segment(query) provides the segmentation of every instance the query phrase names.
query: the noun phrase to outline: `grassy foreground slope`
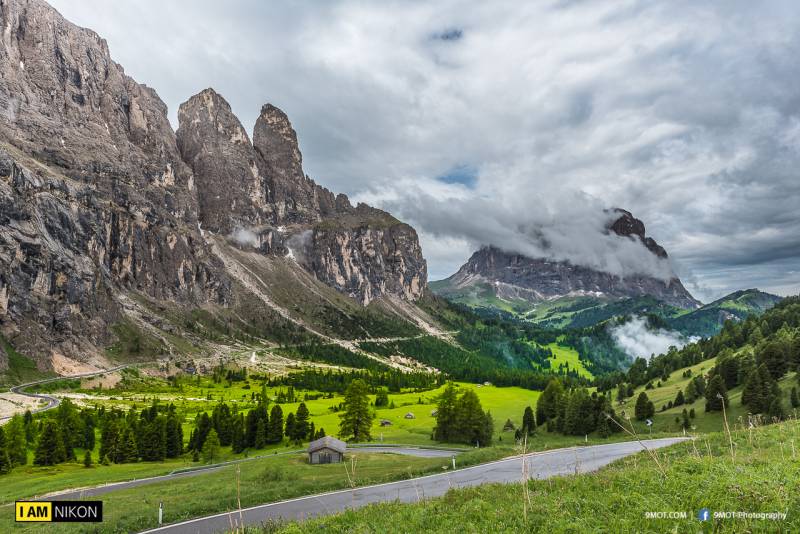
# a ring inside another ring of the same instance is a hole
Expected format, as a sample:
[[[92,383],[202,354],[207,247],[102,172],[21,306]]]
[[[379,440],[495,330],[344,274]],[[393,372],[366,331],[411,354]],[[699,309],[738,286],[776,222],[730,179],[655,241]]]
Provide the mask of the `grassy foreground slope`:
[[[780,424],[733,432],[735,458],[731,457],[731,446],[725,433],[708,434],[696,440],[657,451],[663,474],[652,458],[643,453],[621,460],[597,473],[544,480],[531,480],[527,484],[493,485],[451,491],[443,497],[415,504],[381,504],[312,521],[264,528],[263,532],[280,532],[286,534],[321,532],[369,533],[374,532],[452,532],[455,524],[460,532],[793,532],[800,530],[800,424],[794,420]],[[718,518],[703,522],[697,518],[702,507],[714,512],[786,513],[785,519],[750,518]],[[646,512],[685,512],[685,518],[648,518]]]

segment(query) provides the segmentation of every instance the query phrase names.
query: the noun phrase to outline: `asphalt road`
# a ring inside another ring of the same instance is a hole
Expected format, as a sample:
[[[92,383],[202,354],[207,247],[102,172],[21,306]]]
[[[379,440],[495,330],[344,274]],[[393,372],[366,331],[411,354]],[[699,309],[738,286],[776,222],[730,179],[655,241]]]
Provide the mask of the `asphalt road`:
[[[209,534],[229,531],[244,525],[256,526],[270,519],[301,520],[320,515],[331,514],[380,502],[416,502],[425,498],[441,496],[453,487],[467,487],[490,483],[503,483],[520,482],[522,475],[522,457],[516,457],[449,472],[395,482],[298,498],[195,519],[145,531],[149,533],[170,534]],[[530,478],[542,479],[554,476],[594,471],[616,460],[643,450],[643,446],[637,442],[620,443],[562,449],[527,455],[528,472]],[[665,438],[643,441],[646,447],[652,449],[672,445],[687,438]]]
[[[51,500],[74,500],[100,496],[111,492],[148,485],[155,483],[191,477],[211,472],[236,463],[244,463],[260,459],[270,458],[277,455],[296,454],[305,454],[305,450],[295,450],[272,454],[268,454],[222,463],[185,471],[178,471],[164,475],[119,482],[115,482],[93,487],[70,490],[52,493],[37,498]],[[386,446],[360,446],[348,448],[348,453],[352,454],[365,453],[390,453],[428,458],[439,457],[450,457],[464,451],[458,450],[430,449],[411,447],[384,445]]]
[[[95,376],[116,371],[133,365],[127,364],[99,371],[68,376],[59,376],[10,387],[11,392],[29,397],[46,400],[48,404],[45,406],[31,410],[32,413],[43,412],[57,407],[61,401],[57,398],[46,394],[29,393],[24,390],[27,388],[33,386],[65,379],[84,378]],[[0,421],[9,420],[11,416],[0,418]]]

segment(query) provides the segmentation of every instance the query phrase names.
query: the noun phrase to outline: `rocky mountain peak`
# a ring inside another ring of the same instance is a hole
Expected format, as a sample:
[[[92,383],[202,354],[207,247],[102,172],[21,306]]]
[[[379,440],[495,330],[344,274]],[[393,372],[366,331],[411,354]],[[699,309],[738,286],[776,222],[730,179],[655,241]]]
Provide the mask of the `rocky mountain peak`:
[[[646,231],[644,223],[640,220],[634,217],[629,211],[619,208],[614,208],[611,212],[615,215],[620,215],[608,225],[608,230],[618,235],[628,237],[636,237],[647,249],[660,258],[668,258],[666,250],[655,242],[652,238],[646,236]]]
[[[104,349],[116,340],[113,327],[121,324],[143,331],[167,347],[171,342],[162,334],[165,320],[152,317],[170,305],[177,315],[198,309],[234,309],[233,315],[248,316],[255,300],[271,307],[270,291],[280,292],[285,279],[268,279],[277,263],[306,277],[308,292],[317,292],[324,282],[363,305],[383,296],[414,300],[427,287],[425,266],[415,231],[390,217],[377,217],[372,209],[356,210],[344,195],[337,196],[304,175],[296,134],[284,112],[268,104],[263,108],[251,140],[223,97],[209,88],[180,105],[178,133],[171,130],[166,107],[155,91],[134,81],[111,59],[106,42],[91,31],[73,25],[42,0],[0,0],[0,307],[0,332],[18,349],[38,357],[41,368],[50,368],[58,355],[106,364]],[[291,246],[309,247],[307,256],[293,255]],[[255,269],[264,273],[257,283],[247,274]],[[278,315],[291,322],[290,311],[280,311]],[[251,262],[246,269],[237,261]]]
[[[269,201],[269,189],[262,172],[264,165],[259,155],[254,149],[244,128],[226,100],[213,89],[207,89],[190,98],[179,107],[178,118],[177,144],[183,159],[193,170],[198,202],[199,218],[203,228],[213,232],[227,235],[237,230],[274,222]]]
[[[262,108],[254,128],[254,145],[268,164],[285,171],[287,176],[299,179],[303,177],[302,164],[302,155],[300,151],[296,133],[287,116],[283,111],[271,104],[267,103]]]
[[[667,280],[641,275],[622,277],[563,261],[555,261],[545,258],[532,258],[504,251],[492,246],[486,246],[475,252],[459,271],[446,280],[436,284],[443,295],[462,293],[475,286],[488,286],[495,296],[507,300],[519,300],[533,303],[564,297],[588,296],[612,299],[645,296],[652,296],[664,302],[678,307],[690,309],[696,308],[699,304],[685,288],[677,277]],[[667,252],[651,238],[647,237],[644,223],[624,209],[610,210],[611,219],[607,226],[607,231],[637,240],[652,253],[661,258],[667,258]]]

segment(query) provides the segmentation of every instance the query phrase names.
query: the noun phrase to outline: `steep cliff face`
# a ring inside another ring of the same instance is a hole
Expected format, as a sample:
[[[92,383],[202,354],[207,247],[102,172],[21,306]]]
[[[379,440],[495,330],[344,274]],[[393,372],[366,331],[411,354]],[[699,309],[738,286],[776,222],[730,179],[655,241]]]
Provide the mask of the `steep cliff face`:
[[[384,294],[414,300],[425,285],[425,268],[413,230],[396,221],[379,232],[371,232],[371,214],[341,232],[344,242],[331,246],[316,233],[325,221],[360,216],[344,196],[337,197],[304,175],[296,135],[284,113],[268,104],[261,111],[252,142],[227,103],[212,90],[203,91],[181,107],[178,136],[169,125],[166,106],[153,90],[135,82],[111,59],[106,42],[90,30],[75,27],[42,0],[1,0],[0,5],[0,331],[21,351],[37,356],[40,367],[47,368],[58,354],[103,364],[104,348],[116,339],[112,327],[124,320],[138,321],[166,344],[170,339],[158,327],[165,319],[150,317],[143,306],[159,309],[164,302],[186,313],[207,306],[238,310],[252,298],[220,251],[216,238],[223,235],[235,246],[278,259],[290,253],[292,242],[321,243],[300,263],[321,279],[364,304]],[[348,275],[339,277],[336,270],[347,263]]]
[[[452,276],[438,286],[438,291],[445,295],[478,285],[488,285],[495,296],[505,300],[519,300],[533,303],[563,297],[586,296],[606,298],[620,298],[644,296],[652,296],[670,305],[690,309],[696,308],[699,304],[684,287],[677,277],[667,280],[644,276],[631,276],[622,278],[615,275],[568,263],[507,253],[489,245],[479,250]],[[653,254],[661,258],[667,258],[667,252],[651,238],[646,236],[644,224],[625,210],[614,210],[618,217],[609,224],[607,231],[636,239]]]
[[[41,356],[40,366],[47,366],[47,356],[58,352],[89,360],[112,338],[108,328],[123,312],[117,297],[118,291],[135,290],[154,298],[193,304],[212,301],[224,303],[228,297],[228,282],[205,245],[197,228],[192,173],[180,158],[164,105],[153,91],[132,81],[110,58],[106,43],[91,31],[74,27],[43,2],[14,0],[0,5],[0,144],[0,232],[0,313],[3,329],[23,351]]]
[[[426,286],[426,267],[415,230],[386,213],[365,205],[353,207],[345,195],[335,195],[305,175],[296,133],[285,113],[270,104],[263,106],[255,125],[252,145],[240,124],[223,98],[211,89],[194,96],[181,106],[179,114],[178,145],[184,159],[192,167],[198,187],[199,217],[204,229],[228,235],[239,246],[256,248],[265,253],[286,255],[316,275],[318,279],[348,295],[365,305],[386,294],[414,301],[421,296]]]

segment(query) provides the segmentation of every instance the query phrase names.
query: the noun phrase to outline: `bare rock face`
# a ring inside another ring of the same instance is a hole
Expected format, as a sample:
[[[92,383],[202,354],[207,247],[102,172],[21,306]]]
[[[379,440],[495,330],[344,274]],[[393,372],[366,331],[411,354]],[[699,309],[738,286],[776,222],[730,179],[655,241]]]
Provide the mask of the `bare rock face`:
[[[385,293],[402,296],[406,300],[414,301],[421,297],[427,285],[427,275],[426,266],[415,230],[408,225],[401,223],[385,212],[360,204],[353,213],[321,222],[314,227],[309,248],[305,256],[312,271],[327,284],[336,287],[365,305]]]
[[[507,253],[495,247],[485,247],[474,253],[459,270],[447,280],[447,288],[462,288],[477,284],[490,284],[497,297],[509,300],[517,299],[534,302],[561,297],[585,295],[614,298],[652,296],[664,302],[681,308],[694,309],[700,304],[685,288],[677,277],[667,281],[647,276],[632,276],[623,278],[607,273],[568,263]],[[652,253],[661,258],[667,258],[667,252],[651,238],[645,236],[645,225],[628,211],[616,209],[618,216],[609,226],[608,231],[624,236],[636,238]]]
[[[210,89],[193,97],[181,106],[179,114],[178,145],[184,158],[192,167],[198,187],[199,218],[204,228],[227,235],[240,245],[256,248],[265,253],[287,255],[315,274],[317,278],[365,305],[385,294],[394,295],[412,301],[420,298],[426,286],[427,272],[415,230],[382,211],[363,205],[354,208],[345,195],[335,195],[305,175],[296,133],[285,113],[270,104],[264,105],[255,126],[252,145],[225,100]]]
[[[179,111],[180,126],[177,132],[177,141],[181,156],[193,170],[197,189],[198,215],[203,229],[226,235],[241,229],[274,222],[268,186],[262,174],[263,164],[258,153],[254,149],[246,132],[226,101],[212,89],[206,89],[180,106]]]
[[[0,331],[20,350],[38,357],[40,368],[50,367],[50,358],[57,354],[85,360],[98,356],[115,339],[110,326],[139,312],[140,297],[190,310],[207,305],[229,307],[244,299],[228,265],[214,249],[214,234],[228,237],[239,246],[272,255],[290,255],[297,249],[297,261],[319,278],[364,304],[387,293],[411,300],[419,297],[427,279],[415,231],[377,210],[353,207],[344,195],[336,196],[304,175],[296,134],[283,111],[264,105],[251,141],[225,100],[209,88],[180,106],[178,136],[169,125],[166,106],[153,90],[135,82],[111,59],[106,42],[93,32],[71,24],[42,0],[0,0]]]
[[[306,176],[302,168],[302,157],[299,147],[296,133],[284,112],[269,103],[263,107],[254,127],[253,142],[256,150],[261,156],[265,165],[264,171],[269,181],[271,197],[276,209],[276,223],[314,222],[324,218],[352,210],[349,202],[337,201],[332,193]]]
[[[57,352],[85,358],[110,341],[109,325],[121,318],[122,311],[117,295],[122,291],[138,291],[153,298],[195,305],[207,301],[224,302],[229,298],[229,284],[219,262],[212,257],[196,225],[197,206],[191,170],[181,160],[163,103],[153,91],[132,81],[110,57],[105,41],[91,31],[75,27],[46,4],[37,0],[12,0],[0,4],[0,156],[0,315],[3,329],[23,351],[42,356]]]

